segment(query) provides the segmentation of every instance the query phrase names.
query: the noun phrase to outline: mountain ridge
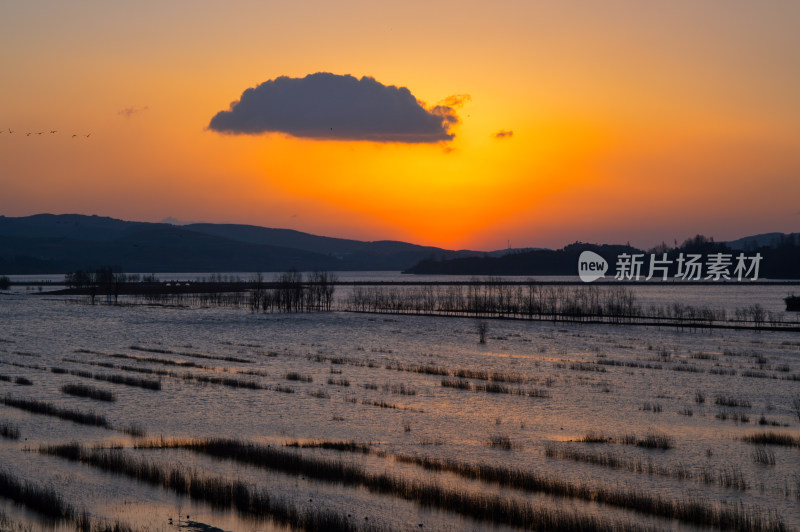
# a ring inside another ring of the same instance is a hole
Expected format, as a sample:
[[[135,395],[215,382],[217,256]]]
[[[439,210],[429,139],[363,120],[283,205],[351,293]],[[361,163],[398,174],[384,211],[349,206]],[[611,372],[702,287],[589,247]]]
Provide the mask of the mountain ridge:
[[[316,235],[295,230],[240,224],[193,223],[178,225],[162,222],[137,222],[93,215],[43,213],[24,217],[8,217],[0,215],[0,274],[49,274],[114,265],[128,272],[209,272],[311,270],[317,269],[347,271],[405,271],[409,273],[443,274],[538,275],[574,275],[575,243],[558,250],[534,248],[489,251],[453,250],[392,240],[365,241]],[[726,246],[731,250],[752,250],[800,239],[800,233],[765,233],[713,244]],[[637,250],[633,247],[609,244],[584,244],[582,249],[606,250]]]

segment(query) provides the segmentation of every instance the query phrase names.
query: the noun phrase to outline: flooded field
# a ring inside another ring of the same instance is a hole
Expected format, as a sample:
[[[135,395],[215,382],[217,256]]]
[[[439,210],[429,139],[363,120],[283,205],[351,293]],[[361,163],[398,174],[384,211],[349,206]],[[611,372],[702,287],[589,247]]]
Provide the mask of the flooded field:
[[[37,297],[19,293],[0,295],[0,484],[4,529],[71,529],[82,519],[88,528],[117,523],[135,530],[174,530],[179,523],[195,530],[510,530],[672,530],[695,529],[779,530],[800,528],[800,335],[788,332],[681,330],[666,328],[487,320],[486,344],[481,344],[475,319],[346,313],[253,314],[242,309],[96,305],[63,298]],[[43,514],[56,513],[53,500],[62,502],[61,520]],[[23,501],[21,488],[42,492]]]

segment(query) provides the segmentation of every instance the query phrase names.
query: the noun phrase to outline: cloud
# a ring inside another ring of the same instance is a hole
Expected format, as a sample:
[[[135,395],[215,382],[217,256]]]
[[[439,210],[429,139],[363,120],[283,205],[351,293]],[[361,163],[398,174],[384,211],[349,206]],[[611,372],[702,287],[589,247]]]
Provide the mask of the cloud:
[[[120,110],[117,114],[126,118],[131,118],[133,115],[141,113],[147,110],[149,106],[139,107],[131,106]]]
[[[415,98],[407,88],[383,85],[371,77],[356,78],[352,76],[327,73],[315,73],[302,78],[279,77],[244,91],[239,101],[233,102],[228,110],[217,113],[210,121],[209,129],[227,134],[257,134],[269,132],[279,132],[303,138],[415,143],[433,143],[452,140],[454,136],[450,129],[460,122],[455,111],[470,98],[466,95],[452,96],[429,110]]]
[[[492,135],[497,139],[504,139],[513,137],[514,133],[512,130],[501,130]]]

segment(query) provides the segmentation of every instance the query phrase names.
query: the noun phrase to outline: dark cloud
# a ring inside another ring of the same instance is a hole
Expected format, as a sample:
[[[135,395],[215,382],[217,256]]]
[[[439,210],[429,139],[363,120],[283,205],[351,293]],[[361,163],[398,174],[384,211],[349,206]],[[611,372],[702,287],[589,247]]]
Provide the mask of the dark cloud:
[[[126,118],[129,118],[136,114],[146,111],[148,108],[147,106],[139,107],[131,106],[120,110],[117,114]]]
[[[512,130],[501,130],[496,133],[493,136],[498,139],[504,139],[513,137],[514,133]]]
[[[208,127],[217,132],[233,134],[256,134],[268,132],[280,132],[297,137],[322,139],[361,140],[383,142],[432,143],[451,140],[454,136],[449,129],[459,122],[455,110],[470,98],[465,95],[451,97],[428,110],[404,87],[386,86],[369,77],[356,78],[352,76],[327,73],[315,73],[302,78],[279,77],[244,91],[239,101],[232,103],[229,110],[216,113]]]

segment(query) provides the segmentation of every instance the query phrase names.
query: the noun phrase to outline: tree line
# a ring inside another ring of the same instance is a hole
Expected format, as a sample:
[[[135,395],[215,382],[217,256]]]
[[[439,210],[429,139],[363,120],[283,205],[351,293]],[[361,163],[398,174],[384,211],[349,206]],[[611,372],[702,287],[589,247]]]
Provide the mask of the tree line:
[[[337,278],[333,273],[322,271],[310,272],[306,279],[301,272],[289,271],[276,276],[272,284],[272,288],[267,288],[260,273],[256,275],[255,286],[250,294],[250,308],[254,311],[272,312],[276,311],[291,312],[314,311],[330,311],[333,303]]]
[[[142,278],[137,274],[128,275],[122,272],[121,268],[112,266],[107,266],[91,270],[77,270],[73,272],[69,272],[65,274],[65,283],[68,288],[83,290],[87,291],[92,304],[95,304],[96,297],[99,295],[104,295],[106,299],[106,303],[112,303],[117,304],[124,285],[127,283],[137,282],[141,282]]]

